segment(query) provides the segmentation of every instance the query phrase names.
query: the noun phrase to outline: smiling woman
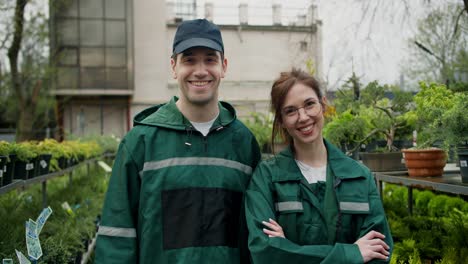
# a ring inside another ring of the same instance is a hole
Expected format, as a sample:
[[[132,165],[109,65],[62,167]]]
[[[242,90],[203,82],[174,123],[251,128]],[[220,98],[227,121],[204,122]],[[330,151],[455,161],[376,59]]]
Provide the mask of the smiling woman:
[[[290,146],[274,157],[259,164],[247,189],[246,202],[246,215],[249,232],[249,247],[254,263],[281,263],[285,262],[302,263],[360,263],[375,260],[389,260],[392,250],[393,242],[380,198],[377,191],[373,177],[368,169],[345,155],[333,145],[323,139],[322,134],[326,101],[316,80],[305,72],[294,69],[290,72],[285,72],[273,83],[271,94],[271,103],[275,118],[272,139],[279,133]]]

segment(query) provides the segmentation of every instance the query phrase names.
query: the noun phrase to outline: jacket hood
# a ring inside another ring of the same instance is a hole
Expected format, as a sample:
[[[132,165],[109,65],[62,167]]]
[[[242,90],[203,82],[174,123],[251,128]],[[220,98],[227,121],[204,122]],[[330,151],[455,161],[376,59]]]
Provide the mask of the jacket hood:
[[[178,101],[178,97],[174,96],[169,102],[148,108],[137,114],[134,118],[134,126],[141,125],[162,127],[171,129],[184,130],[191,125],[190,121],[186,119],[176,106],[176,102]],[[225,126],[236,120],[236,113],[234,107],[227,102],[219,101],[218,105],[220,110],[219,115],[212,126]]]

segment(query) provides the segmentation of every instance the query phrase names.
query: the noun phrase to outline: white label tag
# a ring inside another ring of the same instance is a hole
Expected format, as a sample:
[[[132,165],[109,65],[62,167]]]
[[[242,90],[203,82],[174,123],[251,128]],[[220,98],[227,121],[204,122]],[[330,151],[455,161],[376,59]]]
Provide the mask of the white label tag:
[[[30,170],[34,169],[34,164],[32,163],[27,163],[26,166],[26,170]]]
[[[5,173],[7,171],[7,167],[8,166],[4,165],[3,170]]]
[[[45,160],[41,160],[40,163],[40,165],[44,170],[47,166],[47,162]]]
[[[460,167],[468,167],[467,162],[466,160],[460,160]]]

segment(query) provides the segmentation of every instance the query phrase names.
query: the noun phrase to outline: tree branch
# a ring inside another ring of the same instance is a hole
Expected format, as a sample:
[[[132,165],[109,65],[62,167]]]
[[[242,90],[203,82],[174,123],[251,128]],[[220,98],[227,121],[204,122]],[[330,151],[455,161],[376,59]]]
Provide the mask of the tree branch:
[[[9,32],[7,33],[6,33],[4,38],[1,42],[0,47],[0,49],[4,49],[6,46],[6,44],[9,39],[11,35],[11,33]]]
[[[443,64],[444,64],[444,60],[435,54],[430,50],[427,48],[422,44],[417,41],[414,41],[415,44],[421,49],[427,53],[431,55],[441,62]]]
[[[21,88],[20,77],[18,73],[18,55],[20,51],[23,33],[24,19],[24,11],[28,0],[17,0],[16,2],[15,11],[14,15],[13,20],[14,27],[13,40],[7,54],[9,59],[10,64],[13,87],[19,100],[20,107],[24,107],[24,97],[23,92]]]
[[[461,17],[465,11],[465,9],[462,9],[458,15],[456,19],[454,29],[451,37],[452,41],[456,35],[459,28],[459,21]],[[464,0],[467,1],[468,1],[468,0]]]

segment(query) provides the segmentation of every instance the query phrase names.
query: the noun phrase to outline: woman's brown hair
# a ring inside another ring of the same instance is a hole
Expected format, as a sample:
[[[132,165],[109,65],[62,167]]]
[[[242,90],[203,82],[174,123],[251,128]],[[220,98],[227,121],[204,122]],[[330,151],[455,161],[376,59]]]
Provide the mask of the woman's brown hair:
[[[313,77],[309,74],[299,69],[294,68],[289,72],[281,72],[280,77],[275,80],[272,86],[271,93],[271,110],[274,114],[274,118],[271,139],[271,147],[274,153],[275,140],[278,136],[282,139],[284,143],[288,144],[292,144],[292,138],[282,126],[282,110],[286,96],[290,90],[295,84],[300,83],[309,87],[314,90],[317,95],[319,100],[324,108],[325,109],[323,98],[323,94],[320,88],[319,82]]]

